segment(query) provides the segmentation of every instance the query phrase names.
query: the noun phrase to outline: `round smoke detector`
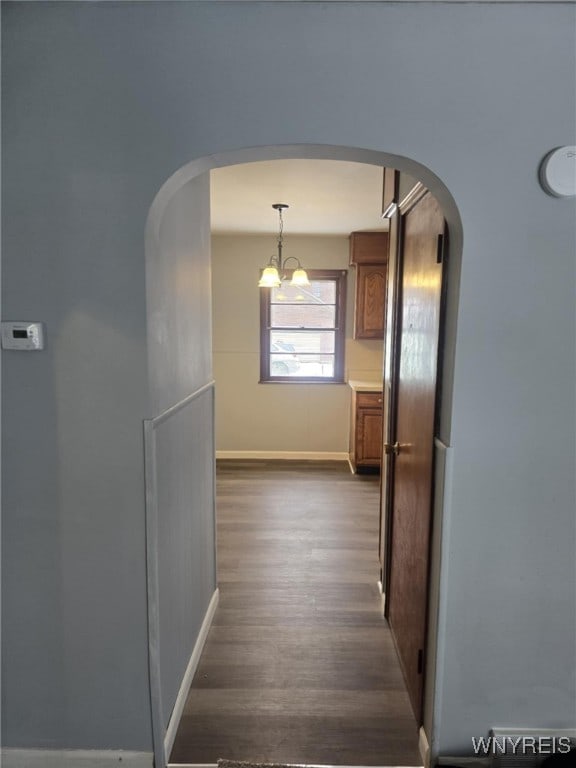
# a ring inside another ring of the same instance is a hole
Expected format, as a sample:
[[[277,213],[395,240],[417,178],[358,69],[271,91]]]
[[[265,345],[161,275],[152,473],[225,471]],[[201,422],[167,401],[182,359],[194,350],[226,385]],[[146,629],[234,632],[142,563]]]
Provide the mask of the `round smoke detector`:
[[[576,196],[576,146],[565,146],[553,150],[545,156],[541,164],[539,173],[541,185],[546,192],[557,197],[569,197]]]

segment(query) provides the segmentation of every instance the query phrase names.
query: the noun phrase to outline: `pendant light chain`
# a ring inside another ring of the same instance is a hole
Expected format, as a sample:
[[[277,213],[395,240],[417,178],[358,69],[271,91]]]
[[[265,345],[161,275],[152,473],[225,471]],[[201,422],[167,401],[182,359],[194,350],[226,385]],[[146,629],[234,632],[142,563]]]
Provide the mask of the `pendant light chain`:
[[[282,207],[278,207],[279,219],[279,225],[278,248],[278,258],[279,260],[278,269],[281,270],[283,266],[282,263],[283,235],[283,230],[284,226],[283,219]]]
[[[259,287],[268,288],[279,287],[285,276],[280,274],[285,272],[286,261],[294,260],[297,266],[292,273],[292,277],[289,285],[306,286],[310,284],[307,274],[302,267],[298,258],[294,256],[290,256],[284,261],[282,257],[284,221],[283,223],[283,209],[290,207],[286,204],[282,203],[276,203],[271,206],[278,211],[279,217],[279,229],[277,245],[278,252],[277,256],[272,256],[267,267],[263,270],[259,283]]]
[[[284,226],[283,221],[283,215],[281,207],[279,210],[279,242],[281,243],[283,239],[283,230]]]

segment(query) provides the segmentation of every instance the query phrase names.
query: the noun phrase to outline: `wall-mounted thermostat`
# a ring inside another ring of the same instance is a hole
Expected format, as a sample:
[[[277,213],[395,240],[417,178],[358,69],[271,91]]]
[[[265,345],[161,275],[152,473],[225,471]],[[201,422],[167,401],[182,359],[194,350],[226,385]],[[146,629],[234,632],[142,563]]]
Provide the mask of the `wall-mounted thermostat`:
[[[559,197],[571,197],[576,196],[576,146],[565,146],[556,149],[547,154],[541,164],[539,172],[540,180],[541,184],[545,191],[554,196]]]
[[[40,350],[44,348],[44,337],[42,324],[37,322],[1,322],[1,337],[3,349],[31,351]]]

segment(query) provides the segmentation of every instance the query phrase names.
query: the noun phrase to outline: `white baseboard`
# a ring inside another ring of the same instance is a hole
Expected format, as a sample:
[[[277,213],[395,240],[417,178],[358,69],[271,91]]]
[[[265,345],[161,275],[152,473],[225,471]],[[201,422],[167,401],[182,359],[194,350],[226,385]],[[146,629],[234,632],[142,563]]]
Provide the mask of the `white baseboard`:
[[[219,600],[219,589],[216,588],[208,607],[185,673],[182,681],[176,701],[174,705],[164,740],[164,748],[167,761],[168,760],[173,747],[178,726],[181,718],[192,681],[200,660],[201,654],[205,644]]]
[[[180,763],[169,763],[167,768],[217,768],[217,763],[207,764],[194,764],[188,763],[184,764]]]
[[[348,453],[344,452],[313,452],[297,451],[293,452],[287,451],[222,451],[216,450],[216,459],[257,459],[280,460],[306,460],[329,461],[348,461]]]
[[[217,768],[217,763],[207,764],[196,764],[188,763],[184,764],[180,763],[169,763],[167,768]]]
[[[0,753],[2,768],[110,768],[114,766],[121,766],[125,768],[153,768],[153,753],[118,750],[58,750],[36,749],[19,749],[3,748]]]
[[[423,763],[424,768],[429,768],[430,764],[430,749],[428,739],[423,727],[419,727],[419,750]]]

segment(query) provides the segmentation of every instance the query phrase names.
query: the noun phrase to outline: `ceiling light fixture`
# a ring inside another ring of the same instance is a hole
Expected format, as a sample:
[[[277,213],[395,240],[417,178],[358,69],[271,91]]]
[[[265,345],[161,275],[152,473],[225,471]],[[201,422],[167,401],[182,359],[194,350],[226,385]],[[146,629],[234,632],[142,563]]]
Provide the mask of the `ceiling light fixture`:
[[[279,232],[277,246],[278,254],[272,256],[268,264],[264,269],[258,285],[265,288],[280,287],[282,280],[287,280],[286,269],[287,261],[294,260],[297,265],[292,274],[290,285],[299,286],[306,286],[310,284],[306,271],[302,267],[299,260],[293,256],[289,256],[283,260],[282,256],[283,240],[283,210],[289,207],[287,204],[281,203],[272,204],[273,209],[277,210],[279,215]]]

